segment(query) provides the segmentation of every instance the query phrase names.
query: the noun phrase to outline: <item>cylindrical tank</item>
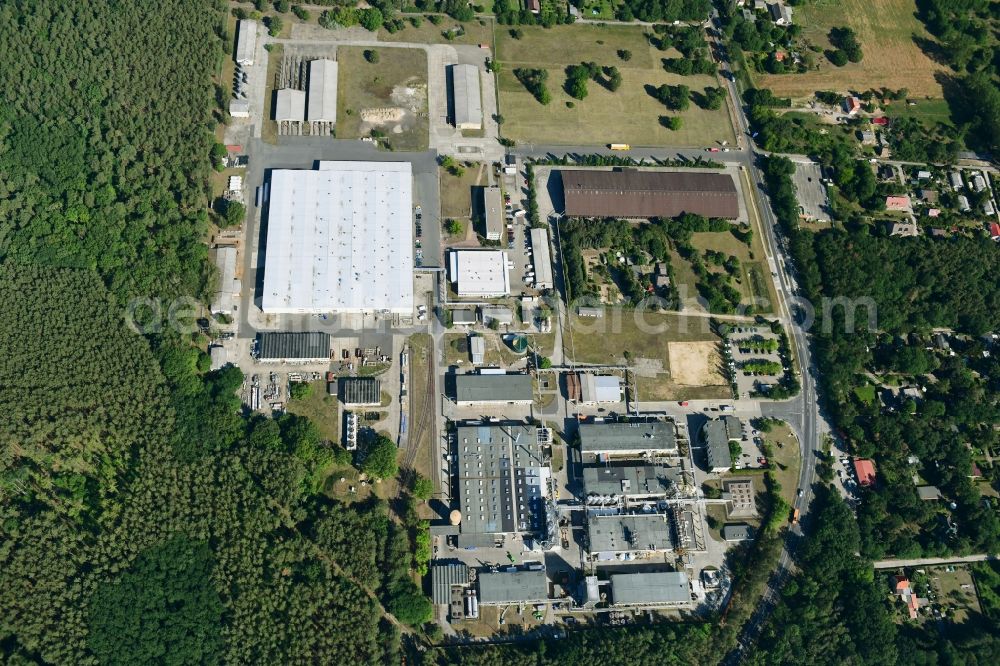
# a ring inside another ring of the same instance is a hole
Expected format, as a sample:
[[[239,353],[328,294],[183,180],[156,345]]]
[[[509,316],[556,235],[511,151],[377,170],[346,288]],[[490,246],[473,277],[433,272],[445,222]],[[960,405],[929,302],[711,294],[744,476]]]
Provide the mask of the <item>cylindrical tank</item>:
[[[457,510],[450,511],[450,524],[454,526],[458,526],[461,522],[462,516],[461,511]]]

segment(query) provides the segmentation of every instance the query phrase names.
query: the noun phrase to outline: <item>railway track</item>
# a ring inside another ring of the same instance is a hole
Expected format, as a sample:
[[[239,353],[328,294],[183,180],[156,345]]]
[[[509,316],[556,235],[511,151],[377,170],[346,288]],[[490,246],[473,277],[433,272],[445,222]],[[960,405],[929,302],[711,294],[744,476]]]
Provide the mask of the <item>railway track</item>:
[[[411,415],[416,417],[408,436],[406,449],[402,463],[402,469],[412,469],[419,449],[420,443],[428,424],[429,417],[433,412],[435,389],[434,382],[433,359],[434,349],[432,340],[431,345],[426,354],[427,376],[423,409],[417,414]]]

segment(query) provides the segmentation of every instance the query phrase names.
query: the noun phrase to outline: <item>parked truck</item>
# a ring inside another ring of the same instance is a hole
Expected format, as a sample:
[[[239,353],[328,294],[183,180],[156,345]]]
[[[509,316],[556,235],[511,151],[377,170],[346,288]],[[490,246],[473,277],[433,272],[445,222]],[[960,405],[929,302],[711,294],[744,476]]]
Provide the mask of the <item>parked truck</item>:
[[[631,149],[630,145],[625,143],[612,143],[608,145],[611,150],[620,151],[627,151]]]

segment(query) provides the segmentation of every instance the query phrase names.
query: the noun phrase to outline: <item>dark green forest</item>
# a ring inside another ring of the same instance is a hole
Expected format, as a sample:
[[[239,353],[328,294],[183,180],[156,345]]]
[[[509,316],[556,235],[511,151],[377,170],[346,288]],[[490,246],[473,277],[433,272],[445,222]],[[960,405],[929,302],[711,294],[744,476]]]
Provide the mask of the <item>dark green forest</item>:
[[[0,430],[0,648],[6,663],[92,664],[295,663],[398,664],[401,634],[412,631],[385,608],[396,608],[405,622],[425,622],[427,601],[412,581],[411,531],[395,524],[385,503],[345,506],[315,493],[323,470],[339,452],[325,447],[311,423],[298,417],[244,419],[235,390],[244,380],[237,368],[208,373],[203,338],[165,331],[142,337],[126,324],[126,307],[133,298],[170,300],[205,295],[210,271],[206,258],[213,128],[221,118],[212,77],[229,45],[223,4],[204,0],[59,2],[28,0],[0,6],[0,51],[7,56],[0,72],[0,339],[0,399],[6,411]]]

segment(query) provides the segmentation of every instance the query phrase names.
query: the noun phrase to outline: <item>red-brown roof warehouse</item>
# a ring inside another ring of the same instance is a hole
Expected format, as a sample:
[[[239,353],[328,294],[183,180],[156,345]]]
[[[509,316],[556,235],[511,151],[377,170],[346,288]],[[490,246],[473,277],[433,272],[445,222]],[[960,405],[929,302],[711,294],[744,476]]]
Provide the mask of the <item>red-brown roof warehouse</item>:
[[[565,199],[565,214],[572,217],[671,218],[686,212],[714,218],[738,219],[739,209],[736,187],[732,177],[726,174],[687,172],[659,172],[634,170],[618,171],[561,170]]]

